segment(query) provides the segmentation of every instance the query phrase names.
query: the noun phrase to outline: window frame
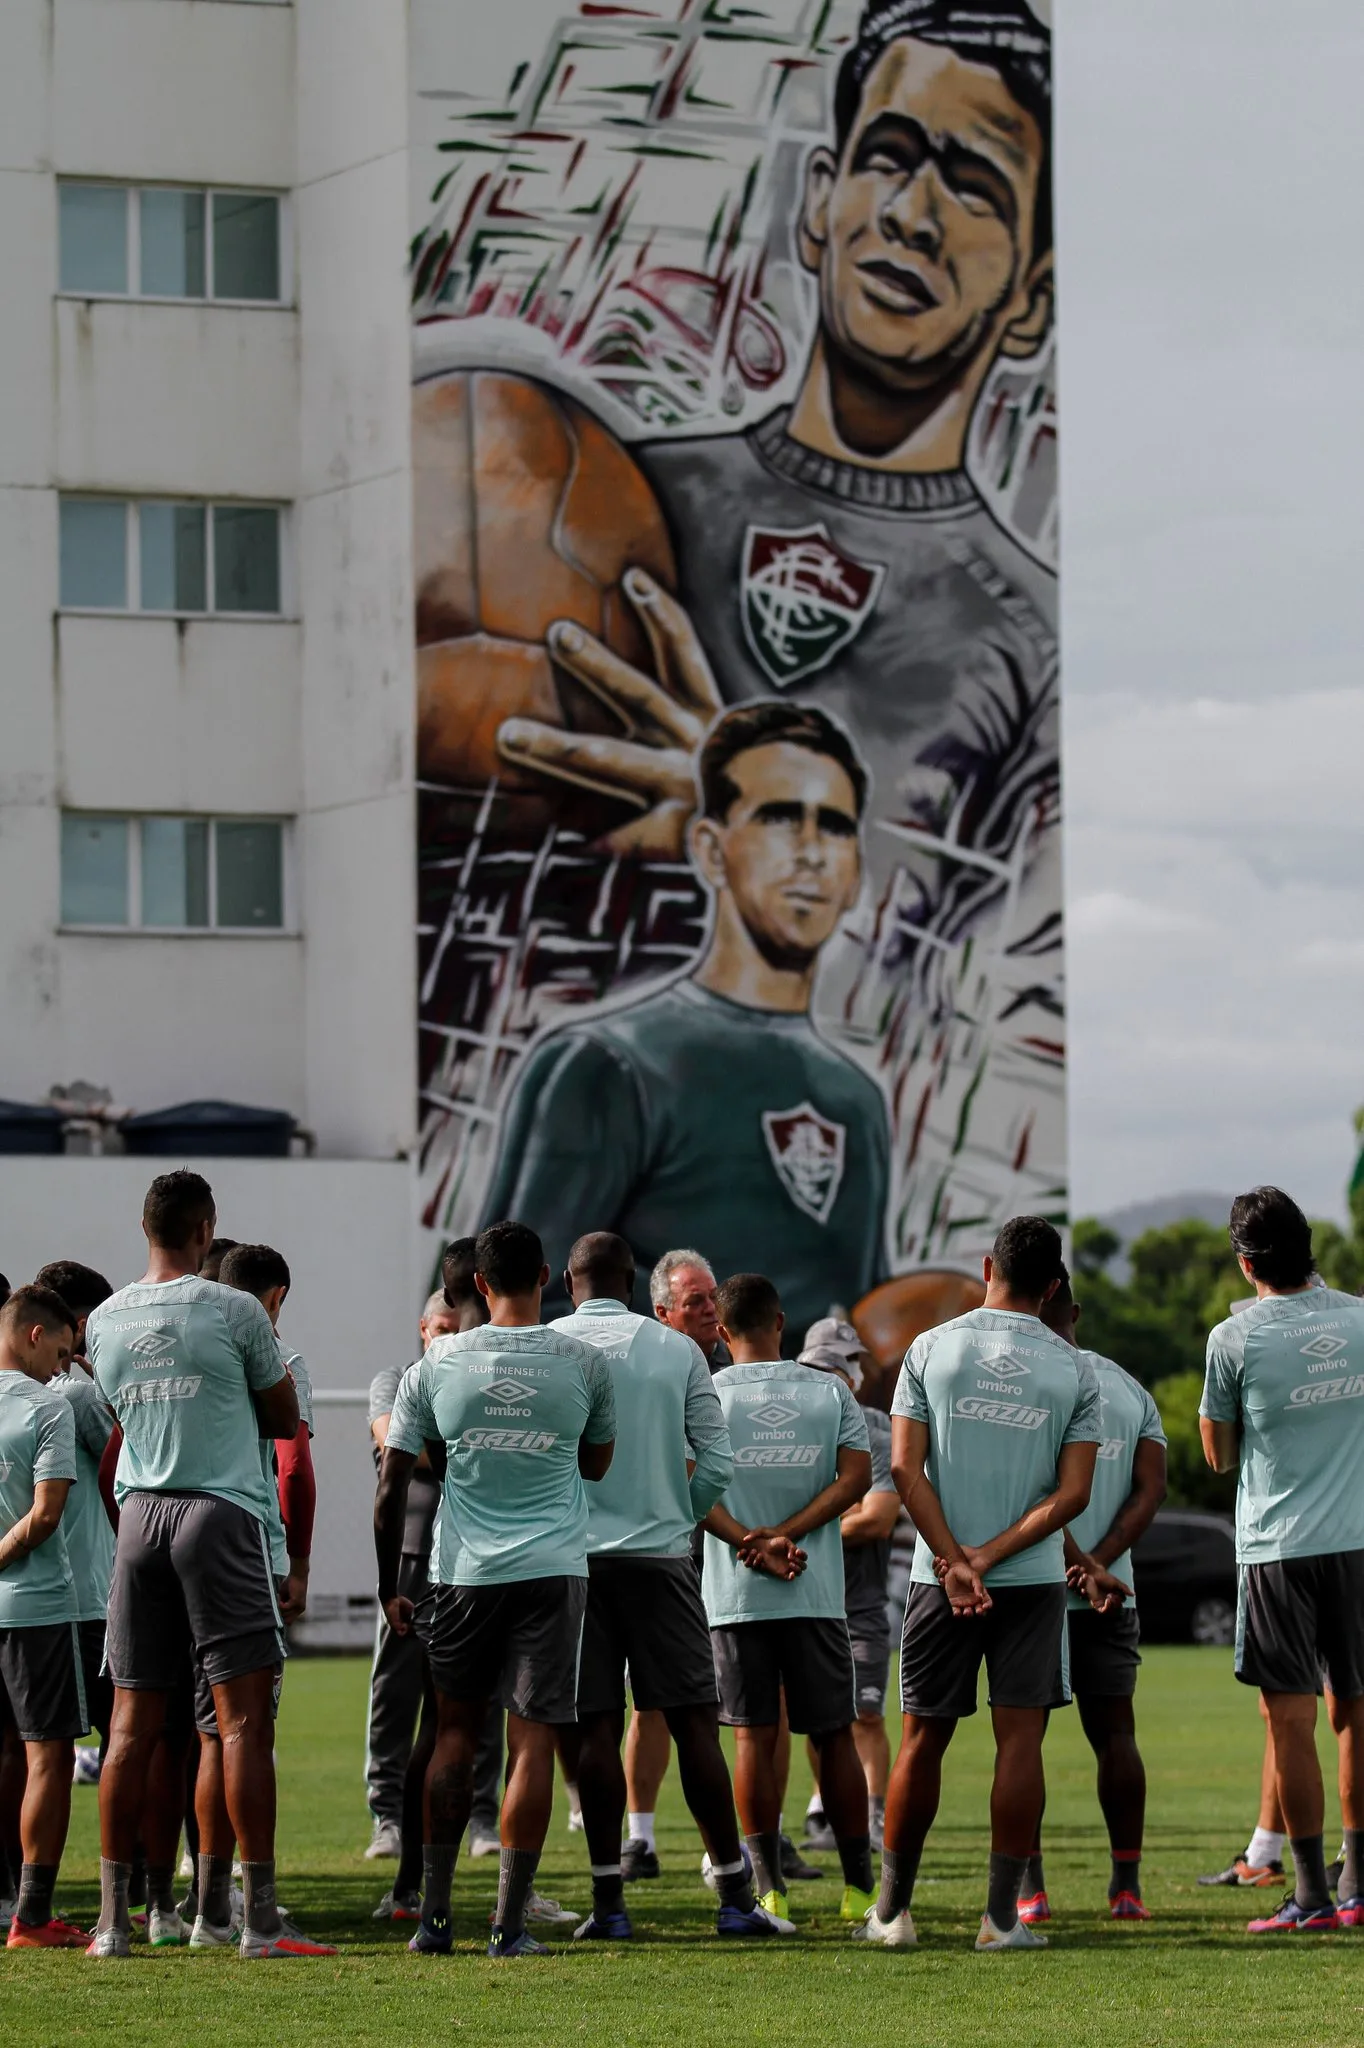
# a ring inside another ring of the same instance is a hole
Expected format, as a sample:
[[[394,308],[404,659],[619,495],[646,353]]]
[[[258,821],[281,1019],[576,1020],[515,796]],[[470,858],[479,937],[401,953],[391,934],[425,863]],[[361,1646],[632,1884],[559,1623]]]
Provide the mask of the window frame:
[[[62,936],[88,936],[142,939],[296,939],[300,937],[294,849],[296,819],[282,814],[249,812],[129,811],[106,807],[93,810],[64,805],[60,818],[91,816],[125,821],[128,827],[126,881],[128,920],[123,924],[69,923],[60,918],[60,872],[58,934]],[[143,920],[143,824],[153,818],[203,823],[208,827],[207,897],[210,921],[202,925],[146,924]],[[218,886],[218,828],[219,823],[275,825],[280,831],[281,921],[279,925],[223,925],[216,922]]]
[[[57,612],[62,616],[122,619],[264,623],[290,622],[296,619],[291,504],[274,500],[239,498],[200,498],[186,495],[152,494],[129,498],[106,492],[65,489],[58,491],[59,558],[61,506],[65,500],[122,504],[125,514],[125,603],[120,606],[62,602],[59,559]],[[203,609],[153,608],[142,605],[141,509],[142,505],[190,506],[204,509],[206,603]],[[215,518],[218,509],[272,511],[276,516],[278,560],[279,609],[272,612],[217,608]]]
[[[296,293],[292,193],[263,186],[204,185],[164,180],[127,180],[60,176],[55,180],[56,200],[57,298],[67,300],[186,307],[223,307],[249,311],[296,310]],[[96,187],[123,191],[125,212],[125,258],[130,289],[122,292],[65,287],[60,284],[61,229],[60,196],[62,186]],[[204,240],[205,290],[202,295],[175,295],[144,293],[141,287],[141,211],[138,195],[149,189],[202,196],[205,209]],[[235,198],[267,198],[276,201],[278,229],[277,297],[270,299],[219,296],[214,289],[214,198],[219,195]],[[273,0],[273,4],[287,4],[287,0]]]

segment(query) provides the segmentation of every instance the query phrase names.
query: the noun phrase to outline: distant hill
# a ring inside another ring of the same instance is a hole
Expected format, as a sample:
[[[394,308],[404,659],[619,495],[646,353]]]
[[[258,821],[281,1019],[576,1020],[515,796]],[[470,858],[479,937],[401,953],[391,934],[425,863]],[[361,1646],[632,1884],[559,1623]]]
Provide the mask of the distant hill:
[[[1145,1231],[1192,1218],[1225,1228],[1233,1200],[1232,1196],[1201,1191],[1156,1198],[1129,1204],[1098,1219],[1119,1237],[1124,1249],[1110,1264],[1109,1270],[1115,1280],[1124,1283],[1130,1278],[1130,1266],[1125,1254],[1126,1247]]]

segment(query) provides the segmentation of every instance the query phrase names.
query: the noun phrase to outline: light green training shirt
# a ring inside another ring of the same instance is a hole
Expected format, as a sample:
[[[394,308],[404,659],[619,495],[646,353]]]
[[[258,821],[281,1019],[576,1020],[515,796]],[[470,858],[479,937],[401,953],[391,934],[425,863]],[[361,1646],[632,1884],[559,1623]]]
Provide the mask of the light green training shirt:
[[[1073,1538],[1082,1550],[1090,1552],[1107,1534],[1132,1489],[1133,1464],[1138,1444],[1145,1439],[1165,1446],[1166,1439],[1159,1411],[1150,1393],[1125,1370],[1101,1354],[1086,1349],[1080,1354],[1092,1368],[1099,1390],[1102,1431],[1089,1506],[1070,1526]],[[1133,1586],[1131,1549],[1118,1556],[1107,1569],[1129,1587]],[[1068,1607],[1088,1611],[1088,1603],[1080,1594],[1070,1593]],[[1123,1604],[1134,1608],[1135,1600]]]
[[[74,1417],[70,1406],[59,1394],[17,1370],[0,1370],[0,1535],[7,1534],[33,1508],[37,1482],[77,1478]],[[77,1620],[77,1599],[64,1530],[67,1509],[49,1540],[0,1570],[0,1628],[52,1625]]]
[[[267,1525],[270,1493],[262,1466],[259,1429],[251,1395],[277,1383],[286,1375],[277,1340],[265,1310],[253,1296],[192,1275],[163,1283],[137,1282],[121,1290],[93,1311],[86,1322],[86,1356],[125,1436],[116,1471],[115,1492],[120,1502],[132,1491],[207,1493],[237,1503]]]
[[[733,1445],[734,1477],[722,1500],[725,1507],[744,1528],[777,1525],[790,1518],[835,1481],[840,1448],[869,1451],[868,1429],[862,1411],[842,1378],[810,1367],[782,1361],[729,1366],[712,1379]],[[711,1627],[768,1619],[845,1618],[844,1562],[839,1519],[835,1518],[799,1540],[809,1559],[805,1571],[790,1583],[743,1565],[733,1547],[706,1533],[702,1593]]]
[[[614,1440],[616,1426],[611,1371],[597,1350],[569,1335],[544,1325],[510,1328],[491,1325],[438,1338],[399,1384],[389,1427],[388,1446],[416,1456],[427,1441],[445,1442],[448,1462],[431,1576],[443,1584],[513,1584],[531,1579],[586,1575],[587,1499],[577,1460],[579,1440],[598,1445]]]
[[[616,1416],[616,1450],[605,1478],[588,1486],[588,1557],[618,1555],[669,1557],[687,1555],[693,1530],[730,1483],[734,1462],[727,1428],[703,1353],[688,1337],[611,1299],[594,1299],[550,1326],[592,1346],[610,1370]],[[689,1457],[696,1464],[689,1480],[687,1468]]]
[[[91,1375],[75,1362],[48,1384],[66,1400],[73,1414],[77,1481],[68,1497],[61,1523],[76,1591],[78,1621],[102,1620],[106,1617],[116,1538],[98,1484],[100,1464],[115,1422]]]
[[[1072,1442],[1099,1443],[1103,1437],[1098,1382],[1084,1355],[1055,1335],[1035,1316],[981,1308],[927,1331],[914,1341],[903,1362],[891,1413],[928,1425],[930,1445],[927,1472],[957,1542],[971,1547],[989,1541],[1056,1490],[1060,1452]],[[1002,1562],[985,1576],[990,1587],[1064,1583],[1064,1534],[1058,1530],[1038,1544]],[[934,1584],[932,1552],[921,1536],[917,1541],[911,1575],[916,1583]]]
[[[1218,1325],[1209,1336],[1202,1415],[1217,1421],[1240,1423],[1242,1430],[1236,1515],[1238,1560],[1245,1564],[1364,1550],[1364,1303],[1351,1294],[1315,1287],[1303,1293],[1266,1297]]]

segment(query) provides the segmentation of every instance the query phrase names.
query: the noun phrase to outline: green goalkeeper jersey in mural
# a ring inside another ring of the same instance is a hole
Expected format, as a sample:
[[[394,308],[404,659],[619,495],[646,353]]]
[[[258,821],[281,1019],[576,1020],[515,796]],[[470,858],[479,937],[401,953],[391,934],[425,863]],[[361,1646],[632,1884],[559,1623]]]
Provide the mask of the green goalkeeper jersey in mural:
[[[758,1271],[771,1277],[782,1297],[791,1349],[798,1349],[805,1327],[836,1303],[851,1306],[885,1274],[883,1249],[889,1172],[886,1111],[876,1083],[818,1036],[808,1017],[751,1010],[682,980],[649,998],[546,1036],[526,1060],[508,1110],[494,1179],[484,1206],[485,1222],[512,1216],[540,1232],[552,1273],[562,1271],[572,1240],[584,1230],[614,1229],[627,1239],[644,1270],[675,1245],[696,1245],[720,1272]]]

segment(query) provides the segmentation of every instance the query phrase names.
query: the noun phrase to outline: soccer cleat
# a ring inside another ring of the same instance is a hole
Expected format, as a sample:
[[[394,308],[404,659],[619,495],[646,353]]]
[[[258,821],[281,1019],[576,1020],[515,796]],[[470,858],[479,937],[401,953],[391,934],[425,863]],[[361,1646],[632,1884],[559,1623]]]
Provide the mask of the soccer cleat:
[[[781,1874],[786,1881],[811,1881],[821,1879],[825,1874],[823,1870],[807,1862],[796,1849],[790,1837],[784,1833],[780,1836]]]
[[[96,1930],[85,1949],[87,1957],[98,1959],[125,1959],[131,1957],[131,1943],[128,1931],[115,1927]]]
[[[147,1916],[147,1937],[150,1947],[180,1947],[188,1941],[191,1929],[186,1926],[177,1909],[165,1910],[151,1906]]]
[[[95,1786],[99,1785],[101,1766],[98,1745],[88,1745],[75,1748],[72,1780],[73,1786]]]
[[[786,1918],[788,1909],[786,1894],[773,1889],[762,1895],[757,1902],[762,1909],[778,1918]]]
[[[575,1928],[573,1939],[578,1940],[622,1941],[632,1939],[634,1930],[628,1915],[623,1909],[603,1911],[594,1908],[587,1918]]]
[[[1344,1868],[1344,1858],[1343,1853],[1341,1857],[1327,1865],[1327,1879],[1328,1887],[1333,1893],[1338,1891]]]
[[[568,1832],[583,1833],[585,1825],[581,1809],[570,1810],[567,1824]]]
[[[717,1935],[724,1938],[765,1938],[796,1933],[794,1923],[769,1909],[765,1904],[758,1903],[748,1912],[734,1906],[722,1905],[717,1909],[716,1922]],[[768,1894],[769,1898],[780,1895]]]
[[[631,1838],[622,1845],[621,1856],[621,1873],[623,1882],[657,1879],[660,1875],[660,1865],[656,1850],[639,1838]]]
[[[272,1935],[257,1934],[248,1928],[243,1929],[239,1945],[239,1954],[242,1960],[265,1960],[330,1957],[339,1953],[334,1946],[317,1943],[289,1932],[282,1926]]]
[[[502,1927],[494,1927],[487,1949],[489,1957],[496,1960],[520,1959],[530,1957],[550,1955],[551,1951],[547,1946],[533,1938],[524,1928],[518,1934],[510,1935]]]
[[[501,1844],[499,1834],[494,1830],[479,1828],[471,1828],[469,1836],[468,1853],[472,1858],[480,1858],[500,1854]]]
[[[1151,1920],[1152,1914],[1138,1894],[1124,1889],[1110,1899],[1110,1916],[1113,1920],[1138,1922]]]
[[[1223,1871],[1198,1877],[1197,1884],[1203,1887],[1223,1886],[1245,1888],[1257,1888],[1275,1886],[1283,1883],[1285,1873],[1282,1861],[1277,1860],[1262,1866],[1251,1865],[1244,1855],[1240,1855]]]
[[[979,1932],[974,1945],[978,1953],[995,1953],[1010,1950],[1033,1950],[1048,1946],[1046,1937],[1036,1933],[1020,1919],[1007,1931],[999,1929],[987,1912],[982,1918]]]
[[[878,1895],[873,1891],[864,1891],[851,1885],[845,1885],[840,1907],[840,1918],[845,1921],[864,1923],[869,1912],[874,1910]]]
[[[802,1848],[828,1854],[837,1850],[837,1841],[833,1831],[823,1813],[807,1814]]]
[[[6,1948],[79,1948],[89,1950],[91,1935],[72,1924],[54,1917],[44,1924],[33,1925],[20,1921],[16,1916],[11,1922],[6,1941]]]
[[[192,1883],[197,1879],[197,1867],[195,1859],[187,1849],[181,1855],[177,1870],[177,1874],[181,1879],[188,1880]]]
[[[362,1853],[367,1860],[385,1859],[397,1860],[401,1854],[401,1830],[399,1822],[375,1818],[371,1840]]]
[[[399,1893],[394,1889],[384,1894],[378,1906],[371,1916],[377,1921],[414,1922],[420,1919],[420,1894],[416,1891]]]
[[[1017,1908],[1019,1918],[1027,1925],[1049,1922],[1052,1916],[1047,1893],[1043,1890],[1025,1899],[1020,1899]]]
[[[233,1946],[241,1934],[241,1927],[234,1923],[218,1924],[208,1921],[201,1913],[196,1917],[189,1939],[188,1946],[191,1951],[199,1952]]]
[[[561,1906],[559,1902],[533,1890],[526,1901],[525,1916],[527,1921],[547,1925],[576,1926],[582,1916]]]
[[[407,1943],[408,1950],[415,1954],[449,1954],[453,1946],[453,1930],[450,1916],[444,1912],[432,1918],[421,1917],[417,1930]]]
[[[1340,1902],[1337,1909],[1337,1922],[1341,1929],[1356,1929],[1364,1927],[1364,1897],[1356,1896]]]
[[[862,1925],[853,1929],[853,1939],[892,1948],[906,1948],[918,1945],[918,1937],[911,1913],[907,1908],[889,1921],[882,1921],[873,1906],[866,1914]]]
[[[1326,1933],[1336,1931],[1340,1925],[1336,1908],[1329,1903],[1321,1908],[1306,1909],[1298,1905],[1294,1895],[1290,1893],[1274,1915],[1248,1922],[1247,1932],[1254,1935],[1264,1935],[1282,1933]]]

